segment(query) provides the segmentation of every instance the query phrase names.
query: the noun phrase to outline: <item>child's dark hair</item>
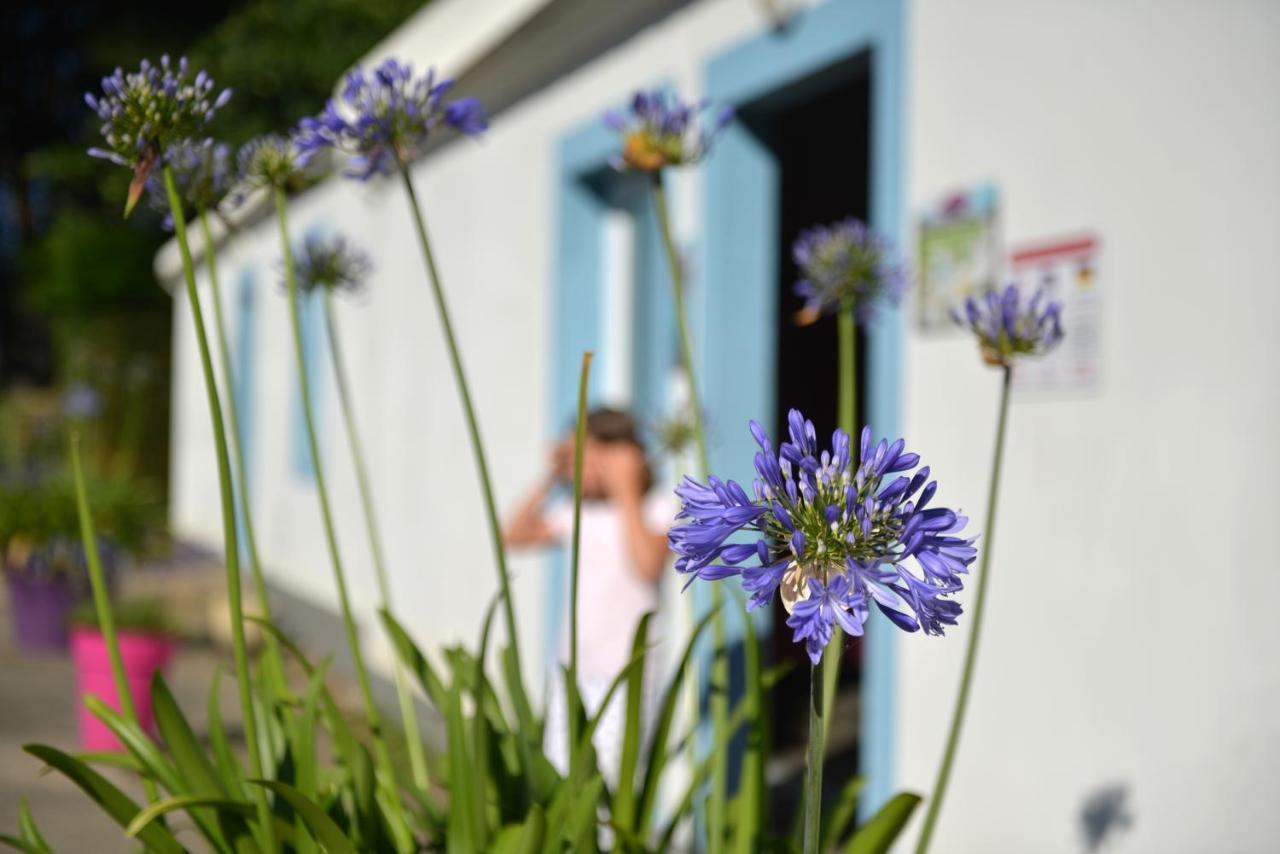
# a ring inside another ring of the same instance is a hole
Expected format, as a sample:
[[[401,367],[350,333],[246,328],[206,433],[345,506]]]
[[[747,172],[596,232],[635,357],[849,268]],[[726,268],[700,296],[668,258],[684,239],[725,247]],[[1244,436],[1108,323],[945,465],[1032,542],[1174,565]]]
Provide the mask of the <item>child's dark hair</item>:
[[[588,412],[586,428],[588,435],[600,442],[608,443],[617,442],[627,442],[642,448],[636,420],[628,411],[609,407],[598,407]]]
[[[625,442],[638,448],[644,455],[645,447],[640,437],[639,427],[636,418],[629,412],[621,409],[609,407],[597,407],[587,413],[586,432],[591,438],[602,443],[610,443]],[[646,480],[644,488],[646,492],[653,486],[653,475],[646,458],[645,469]]]

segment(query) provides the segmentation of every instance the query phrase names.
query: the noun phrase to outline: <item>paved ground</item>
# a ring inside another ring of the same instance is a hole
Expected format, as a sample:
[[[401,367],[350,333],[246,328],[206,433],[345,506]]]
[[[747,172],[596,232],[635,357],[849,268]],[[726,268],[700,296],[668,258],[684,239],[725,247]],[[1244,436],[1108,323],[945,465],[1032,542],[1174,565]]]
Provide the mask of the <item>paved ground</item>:
[[[125,852],[137,850],[124,839],[118,827],[59,773],[42,773],[42,763],[22,751],[23,743],[42,742],[74,753],[77,749],[74,671],[67,655],[26,656],[14,649],[5,585],[0,582],[0,833],[14,832],[20,800],[27,799],[39,825],[57,852]],[[233,739],[240,735],[238,705],[230,671],[230,654],[207,638],[226,634],[216,630],[224,601],[222,571],[218,566],[187,556],[173,564],[127,574],[123,592],[127,596],[142,590],[162,596],[173,619],[198,638],[182,644],[169,669],[167,680],[199,736],[205,732],[207,698],[211,681],[219,664],[223,664],[222,717]],[[803,758],[800,748],[776,753],[768,767],[780,831],[790,823],[786,817],[798,797]],[[835,728],[833,732],[827,779],[837,779],[853,773],[856,731]],[[339,703],[354,710],[358,704],[350,681],[331,678],[330,683]],[[856,691],[841,694],[836,721],[858,720]],[[129,775],[105,770],[105,774],[141,802],[142,792]],[[301,630],[320,619],[307,615],[290,628]],[[192,834],[179,836],[195,850],[202,850]],[[178,830],[186,817],[175,815],[173,825]],[[423,711],[422,721],[434,721],[434,716]]]
[[[74,673],[67,655],[30,656],[14,649],[5,585],[0,584],[0,833],[14,832],[20,800],[26,798],[40,827],[57,852],[125,852],[137,849],[124,839],[118,827],[59,773],[42,773],[42,763],[22,751],[23,743],[41,742],[72,752],[77,749]],[[211,643],[196,641],[182,645],[168,672],[170,685],[199,735],[203,733],[209,688],[218,663],[231,658]],[[184,622],[201,634],[208,604],[220,591],[217,567],[188,565],[157,578],[147,572],[131,580],[128,585],[160,589]],[[226,679],[222,692],[223,719],[233,735],[240,732],[233,685]],[[103,772],[140,799],[140,791],[127,774]]]

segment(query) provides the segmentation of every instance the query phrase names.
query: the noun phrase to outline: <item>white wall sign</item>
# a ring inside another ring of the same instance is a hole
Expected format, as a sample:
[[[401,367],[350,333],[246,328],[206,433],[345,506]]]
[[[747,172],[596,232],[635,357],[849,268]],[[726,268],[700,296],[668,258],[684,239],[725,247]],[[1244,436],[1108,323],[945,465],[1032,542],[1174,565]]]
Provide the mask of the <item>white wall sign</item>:
[[[920,231],[917,312],[920,329],[928,331],[951,331],[956,329],[949,313],[969,296],[979,294],[998,286],[1002,264],[998,212],[998,190],[991,183],[947,195],[923,215],[920,222]]]

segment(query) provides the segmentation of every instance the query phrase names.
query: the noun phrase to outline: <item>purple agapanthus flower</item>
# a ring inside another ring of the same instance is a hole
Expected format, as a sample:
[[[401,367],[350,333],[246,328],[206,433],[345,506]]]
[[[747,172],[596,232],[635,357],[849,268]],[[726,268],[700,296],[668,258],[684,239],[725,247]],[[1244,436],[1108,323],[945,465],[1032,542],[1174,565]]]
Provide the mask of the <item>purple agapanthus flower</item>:
[[[1002,291],[990,290],[979,298],[969,297],[965,303],[963,316],[958,310],[953,310],[952,317],[956,322],[969,328],[978,337],[983,357],[990,365],[1008,366],[1015,357],[1026,355],[1043,355],[1057,346],[1063,338],[1060,303],[1048,298],[1044,288],[1038,288],[1028,301],[1024,299],[1017,285],[1010,284]]]
[[[295,138],[273,133],[252,139],[241,147],[237,154],[237,181],[232,200],[238,204],[251,192],[260,188],[293,188],[303,180],[306,159]]]
[[[295,251],[295,269],[298,288],[306,293],[315,290],[344,291],[352,294],[361,290],[367,277],[372,270],[372,263],[368,255],[352,245],[341,235],[326,237],[311,234]]]
[[[676,96],[659,91],[648,92],[640,91],[633,96],[629,116],[611,110],[603,116],[606,126],[622,135],[622,150],[614,160],[615,167],[621,170],[655,172],[666,166],[679,166],[697,163],[710,152],[714,138],[733,119],[734,111],[732,107],[721,108],[709,124],[701,117],[710,106],[709,102],[686,104]]]
[[[364,181],[377,174],[388,174],[417,155],[437,128],[444,125],[470,136],[477,136],[488,127],[485,112],[477,99],[470,97],[447,101],[446,96],[454,84],[450,79],[436,80],[433,69],[416,78],[410,64],[387,58],[370,75],[357,67],[347,76],[341,95],[341,106],[331,99],[320,115],[303,119],[299,125],[298,144],[306,157],[326,148],[336,148],[355,154],[347,169],[347,175]]]
[[[229,190],[232,177],[229,145],[211,139],[197,140],[186,139],[170,147],[163,159],[171,168],[181,199],[197,211],[215,210]],[[164,228],[172,230],[173,222],[166,190],[158,174],[153,173],[146,183],[150,205],[157,211],[165,214]]]
[[[896,260],[887,240],[856,219],[848,218],[827,226],[817,226],[802,232],[793,245],[793,257],[802,277],[794,286],[795,293],[807,300],[797,319],[802,323],[812,322],[824,313],[838,311],[846,307],[852,308],[859,324],[872,320],[877,306],[883,303],[897,303],[905,292],[907,281],[905,270]]]
[[[872,602],[901,629],[939,635],[957,620],[962,608],[949,597],[963,589],[962,577],[977,555],[973,539],[960,535],[968,519],[952,509],[930,506],[938,486],[916,454],[905,451],[904,441],[872,443],[869,427],[862,430],[859,461],[854,463],[849,435],[836,429],[830,450],[818,450],[814,425],[794,409],[788,416],[789,439],[776,450],[758,422],[749,426],[760,450],[755,457],[756,478],[752,496],[736,483],[710,476],[706,485],[688,478],[675,490],[683,503],[669,539],[679,573],[708,581],[739,576],[752,608],[767,604],[779,590],[796,643],[802,641],[811,660],[817,664],[836,624],[850,635],[861,635]]]
[[[107,147],[91,147],[88,153],[134,170],[125,213],[132,209],[152,172],[166,151],[181,140],[199,136],[219,108],[226,104],[232,94],[229,88],[214,96],[214,81],[202,70],[190,78],[188,62],[184,56],[174,65],[165,54],[157,66],[143,59],[138,71],[126,74],[120,67],[102,80],[102,95],[87,93],[84,100],[102,121],[101,131]]]

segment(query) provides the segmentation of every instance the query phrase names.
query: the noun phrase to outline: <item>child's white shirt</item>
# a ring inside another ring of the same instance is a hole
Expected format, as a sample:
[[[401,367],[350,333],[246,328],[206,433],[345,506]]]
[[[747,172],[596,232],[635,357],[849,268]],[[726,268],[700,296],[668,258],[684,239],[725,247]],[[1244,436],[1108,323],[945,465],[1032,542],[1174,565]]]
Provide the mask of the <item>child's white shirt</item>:
[[[579,684],[586,713],[595,715],[612,680],[630,662],[635,628],[645,613],[659,609],[660,583],[644,579],[633,565],[626,531],[615,503],[608,501],[591,501],[582,505],[579,575]],[[624,723],[625,692],[617,693],[602,717],[593,739],[600,766],[611,785],[616,782]],[[554,766],[568,773],[567,720],[563,681],[557,670],[549,689],[544,750]],[[642,516],[649,529],[667,531],[679,507],[672,492],[652,491],[643,501]],[[544,518],[558,540],[568,547],[572,538],[573,510],[571,501],[560,501],[550,507]],[[646,664],[642,705],[642,727],[647,733],[657,672],[651,655]],[[569,637],[567,625],[570,611],[566,606],[561,643],[561,659],[567,662]]]
[[[581,680],[602,680],[607,684],[629,663],[635,627],[644,614],[658,609],[660,602],[659,583],[644,579],[634,566],[625,528],[616,504],[611,501],[589,501],[582,504],[579,572],[578,621],[578,667]],[[651,491],[642,502],[642,513],[646,526],[652,530],[668,531],[678,509],[674,494],[664,491]],[[545,518],[553,533],[567,548],[571,542],[573,523],[573,507],[570,501],[560,501],[549,508]],[[567,627],[569,610],[565,608],[566,628],[562,631],[561,654],[567,662],[569,635]]]

